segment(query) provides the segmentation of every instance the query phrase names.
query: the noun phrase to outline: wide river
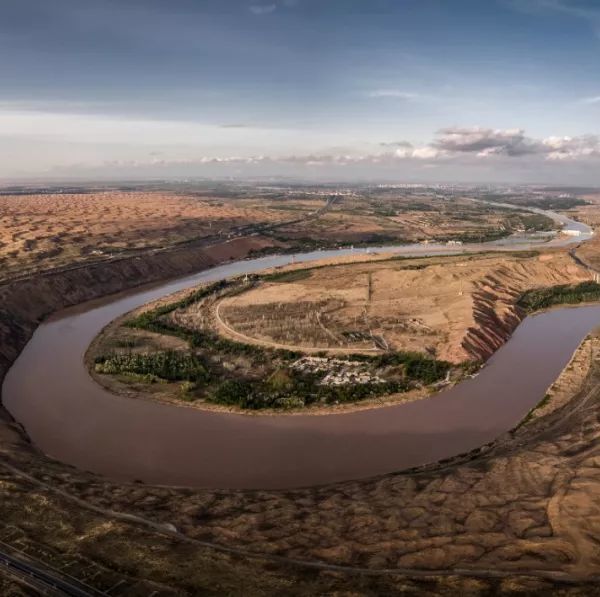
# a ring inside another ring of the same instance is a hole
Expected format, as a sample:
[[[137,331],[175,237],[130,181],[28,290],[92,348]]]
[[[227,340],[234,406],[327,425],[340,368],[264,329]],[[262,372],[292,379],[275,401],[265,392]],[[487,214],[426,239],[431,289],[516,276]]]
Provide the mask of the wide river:
[[[600,305],[558,309],[526,318],[511,338],[491,359],[479,375],[425,400],[383,408],[335,414],[258,416],[205,411],[116,396],[95,384],[82,362],[86,349],[102,328],[115,318],[148,301],[197,284],[288,263],[292,257],[276,256],[227,264],[185,278],[105,298],[57,313],[41,325],[6,376],[2,392],[4,404],[40,449],[56,459],[115,479],[138,480],[153,484],[227,488],[289,488],[366,477],[435,461],[481,446],[515,425],[542,397],[587,333],[600,323]],[[415,245],[381,249],[405,255],[446,254],[457,253],[456,247]],[[520,238],[492,244],[496,250],[535,248],[542,241]],[[297,262],[352,252],[345,250],[296,255]],[[571,240],[579,242],[588,238],[591,230],[580,224],[561,220],[569,228],[582,230],[582,236]],[[466,252],[488,249],[489,245],[461,247]],[[554,239],[543,246],[565,244],[565,240]]]

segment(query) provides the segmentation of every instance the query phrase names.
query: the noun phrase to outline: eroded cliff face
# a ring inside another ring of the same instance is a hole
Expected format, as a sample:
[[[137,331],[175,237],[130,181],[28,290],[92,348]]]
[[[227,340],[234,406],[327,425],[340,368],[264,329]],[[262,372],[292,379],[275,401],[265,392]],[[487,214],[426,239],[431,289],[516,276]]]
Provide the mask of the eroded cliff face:
[[[593,278],[589,271],[575,262],[566,253],[545,254],[536,259],[522,261],[494,267],[480,280],[475,283],[472,295],[474,324],[468,329],[462,342],[462,347],[469,359],[485,361],[507,341],[526,314],[517,304],[520,297],[527,290],[544,287],[582,282]]]
[[[11,365],[33,334],[40,322],[49,315],[64,308],[144,284],[176,277],[199,271],[230,260],[242,259],[252,251],[273,245],[270,240],[258,237],[242,238],[209,247],[179,249],[65,269],[7,283],[0,286],[0,384]],[[0,420],[9,420],[9,414],[0,407]]]

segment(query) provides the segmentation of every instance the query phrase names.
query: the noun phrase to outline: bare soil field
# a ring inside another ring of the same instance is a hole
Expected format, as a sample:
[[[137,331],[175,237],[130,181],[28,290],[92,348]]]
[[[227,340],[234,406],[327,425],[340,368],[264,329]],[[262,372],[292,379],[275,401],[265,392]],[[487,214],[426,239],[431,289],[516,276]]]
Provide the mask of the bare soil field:
[[[508,337],[521,318],[516,302],[522,293],[529,289],[590,280],[590,273],[564,253],[556,252],[542,255],[495,255],[386,261],[315,268],[278,274],[274,279],[244,293],[223,299],[215,313],[220,333],[242,341],[301,350],[369,351],[390,349],[424,352],[455,363],[486,358]]]
[[[304,355],[305,351],[279,350],[277,345],[255,346],[244,337],[229,340],[219,335],[220,325],[219,309],[224,299],[243,293],[263,279],[259,274],[200,286],[192,291],[180,292],[132,311],[108,325],[94,341],[86,353],[86,362],[94,379],[113,392],[131,397],[156,399],[166,402],[184,403],[201,408],[269,413],[280,410],[299,412],[307,408],[318,413],[379,406],[421,398],[440,386],[456,382],[474,368],[471,363],[450,364],[425,354],[390,352],[383,354],[379,347],[355,350],[343,348],[337,358]],[[360,358],[355,352],[375,351],[370,358]],[[303,302],[291,308],[296,315],[302,312]]]

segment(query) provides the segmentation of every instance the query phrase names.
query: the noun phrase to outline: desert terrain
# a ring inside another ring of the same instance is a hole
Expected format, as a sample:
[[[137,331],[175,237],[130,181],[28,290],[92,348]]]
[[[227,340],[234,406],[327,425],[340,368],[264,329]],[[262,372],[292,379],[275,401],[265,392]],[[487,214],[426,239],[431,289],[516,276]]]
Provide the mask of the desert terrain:
[[[0,269],[4,278],[16,273],[40,270],[72,263],[117,257],[135,250],[160,248],[206,237],[227,238],[234,228],[259,223],[274,223],[285,219],[286,213],[250,204],[235,204],[222,199],[193,197],[166,192],[139,192],[106,191],[76,194],[56,194],[0,195]]]
[[[86,569],[85,577],[101,587],[121,578],[124,594],[142,594],[151,587],[160,594],[192,594],[203,586],[209,595],[224,591],[257,594],[338,594],[342,591],[368,595],[395,592],[438,595],[541,594],[594,595],[598,555],[594,538],[600,530],[596,507],[598,430],[598,359],[596,339],[590,354],[589,342],[581,351],[592,365],[586,374],[572,380],[572,397],[485,448],[436,466],[370,480],[302,490],[233,492],[147,487],[141,484],[115,484],[40,457],[15,435],[2,438],[2,519],[7,526],[3,537],[30,554],[49,554],[56,569]],[[157,528],[159,524],[175,526],[177,533]],[[318,563],[315,569],[302,567],[302,561]],[[247,559],[250,553],[264,554]]]
[[[383,198],[369,199],[323,190],[309,196],[295,189],[281,192],[215,188],[198,189],[175,186],[153,189],[89,188],[41,193],[34,189],[24,189],[19,193],[7,191],[0,194],[0,279],[77,264],[120,258],[147,250],[162,250],[187,244],[206,244],[259,233],[266,239],[263,247],[254,251],[291,251],[356,243],[397,243],[437,238],[467,238],[481,239],[530,226],[542,230],[553,227],[551,221],[525,213],[515,213],[499,208],[478,205],[463,199],[441,200],[430,193],[416,200],[406,193],[396,197],[391,207],[382,207]]]
[[[600,411],[600,373],[597,335],[591,334],[541,404],[521,426],[480,450],[421,469],[320,487],[281,491],[234,491],[160,487],[113,481],[69,467],[39,452],[4,411],[0,417],[0,551],[14,553],[86,583],[92,591],[107,591],[112,595],[278,594],[285,595],[381,595],[598,594],[600,520],[598,515]],[[213,247],[185,247],[157,253],[145,252],[146,227],[131,233],[135,256],[114,260],[90,258],[91,264],[66,250],[63,262],[45,256],[30,260],[23,249],[4,257],[11,279],[0,284],[0,378],[5,373],[43,318],[55,311],[139,284],[181,275],[265,248],[272,239],[238,240]],[[433,258],[424,269],[385,272],[402,288],[416,288],[419,271],[430,280],[429,304],[445,312],[444,319],[456,322],[452,354],[485,354],[483,348],[505,340],[504,330],[497,339],[480,337],[465,345],[459,332],[497,317],[514,330],[514,298],[532,283],[555,284],[587,279],[585,270],[564,251],[518,258],[489,255],[473,259],[449,258],[447,269]],[[376,282],[389,265],[370,263],[342,267],[366,268],[363,276],[346,274],[344,283],[365,301],[369,268],[375,281],[374,297],[386,291]],[[316,270],[308,278],[267,283],[249,291],[259,294],[273,287],[295,287],[313,302]],[[22,582],[0,570],[0,593],[31,594]],[[464,270],[472,305],[482,306],[469,322],[463,296],[456,280]],[[593,240],[574,251],[577,258],[600,264]],[[53,212],[42,226],[58,230],[73,208]],[[444,350],[443,325],[427,320],[440,353]],[[44,274],[36,270],[75,263],[83,266]],[[447,276],[448,292],[433,285],[434,275]],[[165,225],[151,243],[169,243]],[[426,313],[413,298],[414,318],[424,319]],[[236,326],[236,301],[230,307],[230,324]],[[147,231],[160,228],[146,213]],[[411,334],[398,333],[395,342],[409,342]],[[1,221],[5,230],[19,210]],[[110,237],[128,234],[125,225]],[[397,260],[393,268],[409,265]]]

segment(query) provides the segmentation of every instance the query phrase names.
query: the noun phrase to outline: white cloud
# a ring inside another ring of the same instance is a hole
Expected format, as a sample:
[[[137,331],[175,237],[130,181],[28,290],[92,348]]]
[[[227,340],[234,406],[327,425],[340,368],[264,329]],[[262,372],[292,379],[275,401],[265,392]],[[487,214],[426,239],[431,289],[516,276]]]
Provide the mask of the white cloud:
[[[249,165],[272,164],[288,164],[313,167],[379,164],[391,164],[401,162],[452,162],[472,165],[479,161],[492,159],[503,160],[522,160],[528,157],[544,161],[568,160],[572,161],[596,159],[600,158],[600,137],[593,135],[577,137],[551,137],[541,140],[525,139],[514,144],[510,131],[496,131],[496,136],[480,138],[468,133],[468,139],[459,144],[452,133],[452,142],[436,140],[429,144],[415,147],[409,143],[398,142],[395,149],[377,153],[354,154],[315,153],[278,155],[204,155],[192,158],[172,159],[162,158],[162,152],[154,152],[151,164],[164,166],[175,165],[240,164]],[[132,166],[148,165],[148,160],[111,160],[104,163]],[[508,140],[504,145],[497,143],[506,136]],[[441,138],[447,140],[449,136],[446,132]],[[521,149],[521,143],[525,143],[526,150]]]
[[[536,157],[551,161],[562,160],[588,160],[600,157],[600,138],[596,135],[584,135],[576,137],[564,136],[553,136],[542,139],[535,139],[527,136],[522,129],[490,129],[476,127],[472,128],[449,128],[439,131],[438,136],[432,145],[448,155],[472,154],[479,158],[492,158],[496,156],[504,156],[514,158]]]
[[[544,146],[548,149],[547,158],[550,160],[587,160],[596,158],[600,158],[600,137],[593,135],[588,135],[577,137],[549,137],[543,141]]]
[[[600,104],[600,95],[596,96],[584,98],[580,100],[580,103],[590,105]]]
[[[380,180],[434,182],[460,181],[485,182],[494,181],[600,185],[600,151],[594,149],[598,142],[591,139],[555,137],[545,140],[545,154],[509,157],[505,154],[491,153],[484,160],[479,153],[441,151],[431,144],[413,148],[399,147],[394,151],[360,155],[325,153],[292,154],[279,157],[259,154],[251,157],[231,155],[215,156],[208,155],[185,159],[148,159],[97,161],[83,160],[47,170],[44,176],[63,180],[70,179],[116,179],[120,178],[141,179],[180,177],[235,177],[239,178],[274,177],[288,177],[325,181]]]
[[[274,4],[258,4],[252,5],[248,8],[253,14],[258,15],[262,15],[269,14],[273,12],[277,9],[277,5],[273,3]]]
[[[48,113],[0,109],[0,176],[48,174],[54,172],[84,176],[111,172],[117,176],[135,175],[155,177],[160,173],[168,175],[261,174],[303,175],[319,171],[324,178],[332,172],[347,172],[349,176],[376,176],[380,173],[409,173],[436,166],[436,171],[467,180],[472,173],[496,179],[496,169],[514,174],[539,172],[556,177],[562,172],[571,172],[572,181],[600,179],[600,135],[530,137],[520,128],[449,127],[438,131],[432,139],[416,144],[403,140],[376,144],[340,138],[334,147],[330,133],[305,129],[287,129],[247,128],[238,123],[212,124],[193,122],[138,120],[79,114]]]
[[[417,148],[412,151],[411,157],[416,159],[425,160],[434,160],[440,157],[444,157],[445,153],[436,148],[432,146],[424,146],[426,147]]]
[[[590,24],[596,35],[600,37],[600,5],[593,6],[592,0],[588,3],[578,0],[510,0],[509,5],[520,11],[531,13],[555,12],[586,21]]]
[[[491,129],[478,127],[468,128],[453,127],[444,129],[438,132],[438,139],[434,142],[434,146],[442,150],[453,152],[475,153],[481,157],[488,157],[495,154],[501,154],[509,156],[517,156],[540,153],[541,146],[540,142],[526,137],[523,129]]]
[[[399,99],[407,101],[413,101],[418,99],[422,97],[420,94],[397,89],[379,89],[373,91],[368,94],[370,98],[392,98]]]

